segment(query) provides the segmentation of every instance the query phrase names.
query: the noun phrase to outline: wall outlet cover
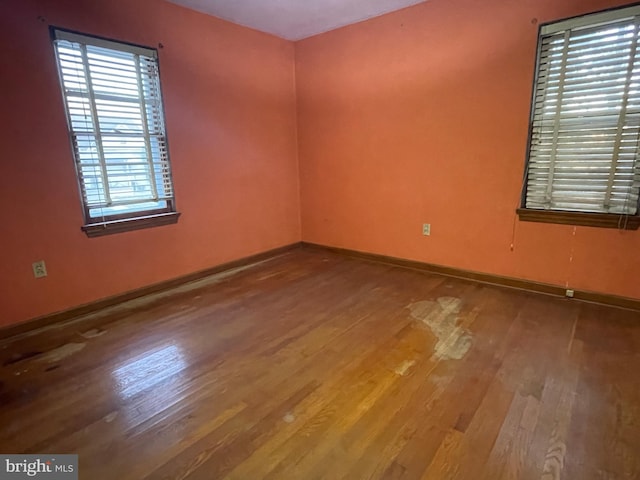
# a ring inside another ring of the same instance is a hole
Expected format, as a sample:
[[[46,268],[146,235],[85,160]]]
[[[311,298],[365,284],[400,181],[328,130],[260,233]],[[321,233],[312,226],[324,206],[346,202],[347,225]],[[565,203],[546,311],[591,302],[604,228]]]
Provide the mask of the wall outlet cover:
[[[47,272],[46,267],[44,260],[39,260],[41,261],[34,262],[32,265],[33,273],[35,278],[40,278],[45,277],[47,276]]]

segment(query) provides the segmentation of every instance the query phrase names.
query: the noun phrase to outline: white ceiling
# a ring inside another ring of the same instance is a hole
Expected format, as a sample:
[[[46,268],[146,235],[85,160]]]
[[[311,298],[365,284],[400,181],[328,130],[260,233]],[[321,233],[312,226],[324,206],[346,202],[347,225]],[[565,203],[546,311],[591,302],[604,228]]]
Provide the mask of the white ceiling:
[[[421,3],[426,0],[168,0],[175,3],[242,25],[290,40],[297,40],[311,36],[416,4]]]

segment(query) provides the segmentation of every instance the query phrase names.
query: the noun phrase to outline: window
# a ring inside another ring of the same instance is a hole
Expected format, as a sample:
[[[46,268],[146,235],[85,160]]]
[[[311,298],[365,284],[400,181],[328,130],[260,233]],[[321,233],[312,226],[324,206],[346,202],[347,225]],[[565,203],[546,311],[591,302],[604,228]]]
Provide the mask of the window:
[[[84,208],[85,222],[83,229],[89,236],[93,236],[177,222],[168,153],[156,50],[95,38],[53,28],[54,44],[81,196]]]
[[[639,137],[640,129],[640,5],[585,16],[544,25],[540,29],[527,164],[522,208],[517,211],[523,220],[636,229],[638,225],[638,204],[640,185]]]

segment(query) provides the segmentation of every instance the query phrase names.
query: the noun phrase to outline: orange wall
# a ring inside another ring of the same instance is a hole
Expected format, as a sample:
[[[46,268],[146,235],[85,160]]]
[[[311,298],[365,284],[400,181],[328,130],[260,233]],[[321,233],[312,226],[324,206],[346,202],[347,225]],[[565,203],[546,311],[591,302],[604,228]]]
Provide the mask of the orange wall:
[[[40,0],[1,0],[0,5],[0,89],[3,98],[0,113],[0,203],[4,208],[0,225],[0,325],[6,325],[110,296],[300,240],[293,44],[158,0]],[[183,214],[176,225],[89,239],[79,230],[83,222],[48,24],[149,46],[165,45],[159,53],[168,134],[178,210]],[[31,262],[44,258],[50,275],[43,279],[33,279]]]
[[[514,213],[519,203],[525,155],[538,23],[611,7],[624,2],[601,0],[487,0],[431,0],[416,6],[296,43],[296,67],[302,224],[302,238],[306,241],[422,261],[640,299],[640,232],[517,222]],[[432,237],[421,236],[421,223],[432,223]]]
[[[612,6],[606,0],[535,0],[517,1],[435,0],[294,44],[158,0],[3,0],[0,4],[0,91],[4,92],[0,112],[0,197],[5,213],[0,225],[0,326],[59,311],[300,240],[315,242],[640,299],[640,232],[514,222],[524,161],[537,28],[532,19],[542,22]],[[82,216],[48,25],[153,46],[161,42],[160,65],[177,203],[182,216],[177,225],[89,239],[80,230]],[[50,276],[36,280],[31,274],[31,262],[45,259]],[[423,222],[432,223],[432,237],[421,236]]]

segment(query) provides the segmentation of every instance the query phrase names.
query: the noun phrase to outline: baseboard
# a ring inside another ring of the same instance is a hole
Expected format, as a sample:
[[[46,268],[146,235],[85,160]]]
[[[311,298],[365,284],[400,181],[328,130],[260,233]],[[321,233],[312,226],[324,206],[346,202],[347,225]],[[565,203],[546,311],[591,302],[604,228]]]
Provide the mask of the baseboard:
[[[565,289],[560,286],[472,271],[383,255],[305,242],[297,242],[219,265],[193,273],[154,284],[58,312],[0,328],[0,340],[19,335],[96,312],[109,307],[138,298],[174,288],[224,271],[248,265],[271,258],[301,247],[323,250],[355,258],[407,268],[494,285],[565,297]],[[640,311],[640,300],[595,292],[575,290],[573,300],[577,300]]]
[[[360,259],[424,271],[431,273],[475,281],[481,283],[489,284],[547,294],[561,297],[565,297],[566,291],[564,287],[527,280],[472,271],[383,255],[305,242],[300,242],[303,247],[323,250]],[[640,311],[640,300],[607,294],[575,290],[572,300],[577,300]]]
[[[282,254],[300,247],[300,242],[287,245],[225,263],[206,269],[133,290],[68,309],[0,328],[0,340],[23,334],[30,331],[43,328],[70,320],[74,318],[93,313],[106,308],[141,297],[167,290],[231,269],[250,265]]]

